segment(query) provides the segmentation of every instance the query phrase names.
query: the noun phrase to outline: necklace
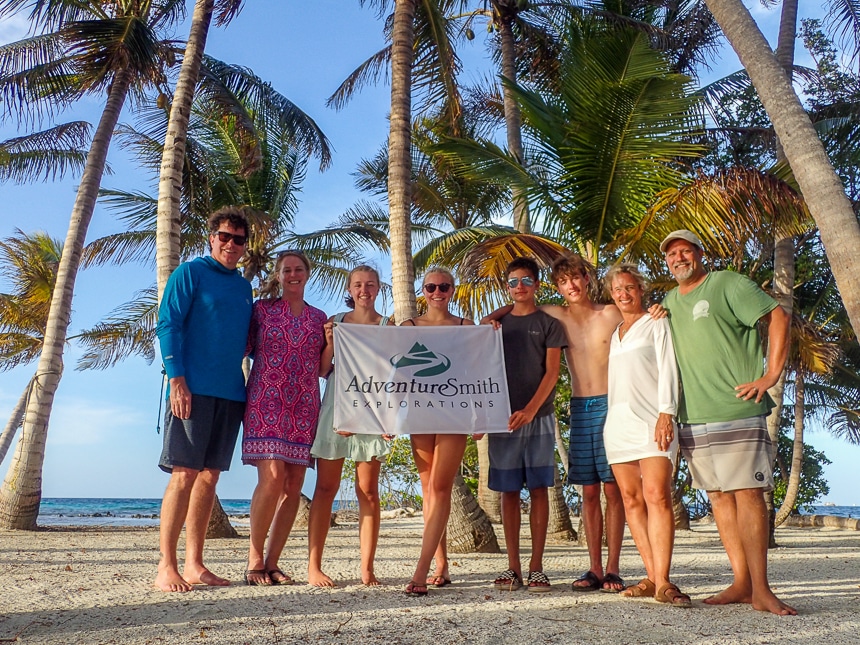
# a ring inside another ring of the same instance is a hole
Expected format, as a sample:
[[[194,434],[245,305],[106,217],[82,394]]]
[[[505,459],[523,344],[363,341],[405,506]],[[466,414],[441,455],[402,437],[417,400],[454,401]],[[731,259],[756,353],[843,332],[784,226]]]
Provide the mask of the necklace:
[[[625,328],[627,321],[623,320],[618,329],[619,331],[619,340],[622,340],[623,338],[636,321],[637,321],[646,314],[644,312],[640,314]]]

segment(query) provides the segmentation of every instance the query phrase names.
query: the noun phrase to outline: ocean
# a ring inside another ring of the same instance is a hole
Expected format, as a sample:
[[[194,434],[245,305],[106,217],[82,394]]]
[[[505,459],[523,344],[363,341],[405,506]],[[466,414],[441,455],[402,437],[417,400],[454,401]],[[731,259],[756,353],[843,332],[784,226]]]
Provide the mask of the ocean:
[[[41,526],[158,526],[161,499],[93,498],[43,498],[37,523]],[[807,514],[831,515],[855,518],[860,518],[860,506],[831,506],[819,505],[813,507]],[[250,510],[250,499],[221,499],[222,506],[230,517],[247,517]],[[351,505],[347,501],[335,502],[335,511],[341,505]]]

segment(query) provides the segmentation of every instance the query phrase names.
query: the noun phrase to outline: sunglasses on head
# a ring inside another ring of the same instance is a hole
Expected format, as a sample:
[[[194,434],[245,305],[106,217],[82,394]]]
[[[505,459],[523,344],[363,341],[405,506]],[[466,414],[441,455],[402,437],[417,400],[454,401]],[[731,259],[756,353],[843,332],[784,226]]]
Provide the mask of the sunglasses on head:
[[[422,286],[427,292],[432,294],[436,291],[437,287],[441,293],[447,293],[453,285],[450,283],[442,283],[438,284],[432,283],[426,283]]]
[[[526,276],[525,277],[517,278],[515,277],[507,279],[507,284],[509,288],[515,288],[518,284],[522,283],[522,285],[526,287],[530,287],[534,286],[535,282],[533,278]]]
[[[248,240],[247,235],[242,235],[234,234],[224,231],[218,231],[213,233],[223,245],[232,240],[237,246],[244,246]]]

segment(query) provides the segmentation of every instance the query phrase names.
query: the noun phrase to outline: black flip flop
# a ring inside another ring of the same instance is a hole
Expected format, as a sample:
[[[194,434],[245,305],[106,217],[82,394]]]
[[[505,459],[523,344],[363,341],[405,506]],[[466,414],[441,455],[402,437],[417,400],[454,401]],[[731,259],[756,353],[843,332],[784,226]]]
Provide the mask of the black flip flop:
[[[600,591],[606,593],[619,593],[625,588],[625,584],[623,580],[619,575],[612,573],[607,573],[605,576],[600,588]],[[607,583],[620,584],[621,588],[620,589],[606,588],[602,586]]]
[[[601,588],[603,581],[599,578],[591,571],[589,570],[577,579],[572,585],[572,590],[578,592],[588,592],[595,591]],[[575,584],[575,582],[586,581],[590,584],[581,586]]]

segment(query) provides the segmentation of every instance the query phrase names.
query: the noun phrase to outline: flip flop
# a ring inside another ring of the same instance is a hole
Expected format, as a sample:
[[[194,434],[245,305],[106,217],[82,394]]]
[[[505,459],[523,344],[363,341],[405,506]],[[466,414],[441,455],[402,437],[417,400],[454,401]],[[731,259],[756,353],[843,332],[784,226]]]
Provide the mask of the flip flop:
[[[440,575],[438,576],[431,576],[427,578],[426,582],[428,586],[432,585],[438,588],[442,588],[452,583],[451,579]]]
[[[405,588],[404,592],[407,596],[418,597],[422,597],[427,596],[428,592],[427,584],[422,584],[414,581],[410,581]]]
[[[245,570],[243,577],[246,585],[251,586],[270,586],[272,582],[268,572],[264,569],[259,569],[257,570]],[[253,579],[249,578],[249,575],[253,575],[262,576],[269,579],[269,583],[268,585],[261,579]]]
[[[674,607],[684,608],[688,608],[692,607],[692,603],[690,597],[682,592],[677,586],[672,583],[666,583],[659,588],[654,597],[657,602],[669,604]]]
[[[268,570],[267,573],[273,585],[292,585],[294,581],[290,576],[286,574],[278,568]],[[282,577],[278,580],[274,579],[276,574]]]
[[[496,590],[511,591],[517,591],[522,585],[522,581],[519,575],[509,568],[494,580],[494,586]]]
[[[572,585],[572,590],[576,592],[589,592],[598,590],[604,582],[590,570],[589,570],[577,579]],[[589,585],[576,585],[575,582],[587,581]]]
[[[642,597],[654,598],[656,591],[656,587],[652,580],[643,577],[637,584],[626,587],[626,589],[621,592],[621,596],[628,598],[644,598]]]
[[[607,573],[604,578],[599,591],[606,593],[618,593],[625,589],[626,586],[623,579],[619,575],[611,573]],[[620,588],[616,589],[612,588],[605,588],[606,583],[619,584]]]

